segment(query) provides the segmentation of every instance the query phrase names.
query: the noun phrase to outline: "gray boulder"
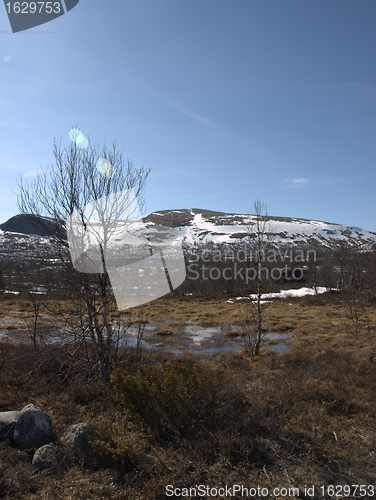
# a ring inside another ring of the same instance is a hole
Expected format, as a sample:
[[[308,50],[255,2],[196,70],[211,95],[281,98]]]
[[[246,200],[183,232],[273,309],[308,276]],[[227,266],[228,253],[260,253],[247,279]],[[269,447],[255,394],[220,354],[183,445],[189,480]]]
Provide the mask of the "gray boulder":
[[[110,453],[100,453],[91,446],[94,441],[94,428],[89,424],[85,422],[82,422],[68,427],[61,438],[61,442],[64,447],[64,449],[66,456],[70,456],[76,460],[78,460],[81,465],[106,468],[112,465],[112,459]]]
[[[7,411],[5,412],[0,412],[0,438],[5,439],[12,439],[14,434],[14,430],[19,416],[21,411]]]
[[[64,464],[63,466],[64,457],[62,453],[56,446],[51,444],[47,444],[37,449],[33,457],[32,464],[35,467],[40,470],[45,470],[48,474],[53,475],[57,474],[65,470]]]
[[[90,425],[85,422],[80,422],[79,424],[71,425],[64,433],[61,439],[62,443],[69,448],[77,455],[87,458],[91,451],[91,443],[94,439],[93,431]]]
[[[52,423],[51,418],[46,414],[37,406],[30,404],[22,409],[17,420],[14,431],[14,439],[19,448],[23,450],[38,448],[53,441]]]
[[[67,428],[63,435],[61,439],[62,444],[66,446],[73,454],[77,458],[81,460],[85,463],[91,460],[94,456],[91,444],[94,439],[93,430],[89,424],[85,422],[81,422],[81,423],[73,425]]]

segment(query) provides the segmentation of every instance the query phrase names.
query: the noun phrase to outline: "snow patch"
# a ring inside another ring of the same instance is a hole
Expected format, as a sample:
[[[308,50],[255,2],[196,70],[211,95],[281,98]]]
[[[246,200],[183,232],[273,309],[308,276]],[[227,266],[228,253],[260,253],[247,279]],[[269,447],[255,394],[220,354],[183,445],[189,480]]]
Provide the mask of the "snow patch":
[[[324,293],[328,291],[325,287],[317,287],[315,292],[313,288],[303,287],[298,289],[283,290],[279,292],[273,293],[266,293],[262,294],[262,299],[283,298],[281,299],[296,297],[302,297],[308,295],[313,295],[320,294]],[[236,297],[236,300],[247,300],[251,299],[253,301],[257,299],[257,294],[251,294],[248,296],[244,296]],[[264,300],[262,303],[269,302]],[[233,303],[229,301],[225,302]]]

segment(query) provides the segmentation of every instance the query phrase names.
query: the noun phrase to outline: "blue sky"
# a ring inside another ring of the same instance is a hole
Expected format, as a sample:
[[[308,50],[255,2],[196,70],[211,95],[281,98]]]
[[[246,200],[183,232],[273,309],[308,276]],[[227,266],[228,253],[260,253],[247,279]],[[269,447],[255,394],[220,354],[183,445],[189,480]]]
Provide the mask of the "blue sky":
[[[54,137],[69,143],[69,130],[76,124],[93,143],[115,142],[133,164],[152,168],[146,191],[146,213],[164,209],[197,208],[236,213],[248,213],[256,197],[265,202],[271,215],[299,217],[353,225],[376,231],[376,139],[376,2],[371,0],[159,0],[80,0],[79,4],[67,14],[51,22],[21,33],[12,34],[5,9],[0,8],[0,166],[2,177],[0,188],[0,223],[16,214],[17,177],[22,173],[31,180],[36,167],[51,164]]]

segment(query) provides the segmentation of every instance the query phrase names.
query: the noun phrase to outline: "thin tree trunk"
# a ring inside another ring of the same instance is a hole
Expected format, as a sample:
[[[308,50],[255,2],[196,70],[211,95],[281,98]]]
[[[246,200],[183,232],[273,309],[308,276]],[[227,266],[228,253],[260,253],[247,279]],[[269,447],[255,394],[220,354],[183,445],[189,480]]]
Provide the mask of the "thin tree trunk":
[[[259,244],[258,253],[258,269],[257,292],[257,317],[258,321],[257,330],[257,335],[255,344],[254,349],[254,355],[258,355],[260,349],[262,330],[262,321],[261,298],[262,295],[261,290],[261,250]]]

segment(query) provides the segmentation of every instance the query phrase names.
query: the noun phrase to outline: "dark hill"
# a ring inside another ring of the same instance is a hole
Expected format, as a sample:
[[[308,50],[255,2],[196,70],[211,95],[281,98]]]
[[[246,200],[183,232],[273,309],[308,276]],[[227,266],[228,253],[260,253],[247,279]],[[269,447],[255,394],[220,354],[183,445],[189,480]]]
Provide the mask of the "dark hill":
[[[10,218],[8,221],[0,225],[0,230],[10,232],[36,236],[43,237],[47,237],[52,236],[48,229],[49,227],[52,231],[59,226],[54,220],[46,218],[41,219],[41,218],[31,215],[26,215],[20,214]]]

